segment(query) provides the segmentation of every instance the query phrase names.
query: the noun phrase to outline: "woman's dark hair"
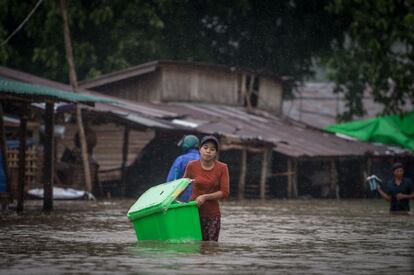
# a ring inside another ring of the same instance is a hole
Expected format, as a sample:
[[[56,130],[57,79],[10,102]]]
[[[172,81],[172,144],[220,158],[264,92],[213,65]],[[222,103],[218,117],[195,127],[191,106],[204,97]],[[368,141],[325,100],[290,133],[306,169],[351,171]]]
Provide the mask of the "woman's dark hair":
[[[402,168],[404,168],[403,164],[399,162],[397,162],[393,164],[392,168],[392,172],[393,172],[397,169]]]

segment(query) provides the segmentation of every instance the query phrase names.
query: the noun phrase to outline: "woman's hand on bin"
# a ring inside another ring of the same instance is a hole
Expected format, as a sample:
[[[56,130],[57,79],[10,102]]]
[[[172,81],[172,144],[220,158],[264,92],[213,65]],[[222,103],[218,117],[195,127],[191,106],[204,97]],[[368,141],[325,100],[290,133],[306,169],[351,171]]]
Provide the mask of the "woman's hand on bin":
[[[407,199],[408,196],[402,193],[398,193],[396,196],[397,201],[398,200],[402,200]]]
[[[206,200],[207,199],[205,195],[201,195],[196,198],[196,202],[198,207],[202,206],[204,204]]]

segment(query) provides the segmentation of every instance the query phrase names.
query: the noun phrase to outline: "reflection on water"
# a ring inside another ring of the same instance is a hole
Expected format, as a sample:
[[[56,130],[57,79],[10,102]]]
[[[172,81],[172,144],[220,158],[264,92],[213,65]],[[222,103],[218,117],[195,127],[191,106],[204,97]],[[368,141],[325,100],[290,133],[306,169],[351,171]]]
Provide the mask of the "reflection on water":
[[[368,274],[385,273],[412,274],[414,270],[414,216],[390,215],[386,203],[378,200],[332,201],[328,200],[288,201],[284,200],[265,201],[226,202],[223,206],[222,230],[219,243],[211,242],[188,242],[136,241],[133,228],[125,216],[134,200],[114,200],[95,202],[55,202],[55,212],[48,214],[41,213],[41,201],[30,201],[26,203],[26,212],[22,215],[3,212],[0,216],[0,274],[11,274],[102,273],[134,273],[157,274],[173,273],[198,274],[304,273],[311,274]]]

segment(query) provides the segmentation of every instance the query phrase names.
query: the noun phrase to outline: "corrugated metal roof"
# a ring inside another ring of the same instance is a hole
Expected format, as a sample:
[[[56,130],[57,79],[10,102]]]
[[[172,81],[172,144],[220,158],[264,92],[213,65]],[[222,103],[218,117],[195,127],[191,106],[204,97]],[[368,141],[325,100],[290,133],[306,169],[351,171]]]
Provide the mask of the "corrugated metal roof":
[[[139,124],[148,127],[169,129],[173,129],[177,127],[175,127],[162,122],[158,121],[155,119],[143,117],[142,115],[137,115],[133,113],[122,113],[114,111],[110,111],[110,112],[131,122]]]
[[[51,100],[56,102],[60,101],[69,102],[92,104],[96,102],[104,102],[108,103],[113,101],[101,97],[86,95],[64,91],[59,89],[52,88],[44,86],[26,83],[20,81],[8,79],[9,78],[0,77],[0,95],[24,96],[32,101],[37,102],[47,100]]]
[[[36,76],[32,74],[27,73],[17,70],[6,67],[0,66],[0,76],[1,76],[8,79],[21,81],[26,83],[30,83],[45,86],[50,87],[61,90],[66,91],[72,92],[72,87],[66,84],[58,82],[48,79]]]
[[[274,144],[275,146],[274,150],[282,154],[292,157],[338,157],[359,156],[367,154],[378,155],[385,155],[392,154],[387,147],[356,141],[346,140],[333,135],[291,120],[284,120],[278,117],[262,111],[259,113],[249,113],[242,107],[207,104],[183,103],[172,102],[168,103],[146,103],[146,109],[136,108],[132,111],[149,118],[154,111],[146,112],[150,109],[155,109],[162,113],[175,113],[179,118],[180,123],[175,123],[169,116],[161,117],[157,117],[157,120],[165,123],[177,129],[186,129],[190,131],[197,131],[203,133],[214,133],[226,136],[237,137],[243,140],[250,141],[254,140]],[[96,108],[100,109],[101,104]]]
[[[85,96],[91,98],[96,98],[103,99],[102,101],[95,104],[95,108],[91,109],[100,112],[105,112],[110,113],[118,117],[119,119],[147,127],[150,127],[166,129],[174,129],[178,127],[167,121],[162,121],[156,118],[175,118],[180,116],[174,113],[169,112],[150,107],[149,109],[145,103],[132,103],[127,100],[104,95],[90,91],[82,91],[78,96]],[[52,90],[70,91],[73,89],[69,85],[44,78],[9,68],[0,66],[0,77],[32,84],[38,86],[45,86]],[[58,111],[65,111],[72,110],[74,106],[66,104],[66,105],[55,106]],[[142,116],[144,115],[137,116],[137,109],[148,114],[147,116]],[[41,105],[40,108],[44,108]]]

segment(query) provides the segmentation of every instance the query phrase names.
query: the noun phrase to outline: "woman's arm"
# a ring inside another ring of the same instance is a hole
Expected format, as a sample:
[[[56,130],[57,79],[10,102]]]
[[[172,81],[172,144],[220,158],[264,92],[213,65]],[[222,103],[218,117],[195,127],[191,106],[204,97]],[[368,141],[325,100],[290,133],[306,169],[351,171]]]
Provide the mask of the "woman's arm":
[[[414,192],[410,194],[408,194],[398,193],[396,196],[397,200],[408,199],[410,200],[414,199]]]
[[[208,194],[204,194],[199,196],[196,198],[197,206],[201,206],[202,205],[208,200],[219,200],[223,198],[223,193],[222,191],[218,191],[213,193]]]
[[[191,176],[191,172],[190,163],[188,163],[185,169],[183,176],[183,178],[192,178]]]
[[[220,189],[220,190],[213,193],[200,195],[196,199],[197,205],[200,206],[204,204],[206,200],[218,200],[223,199],[228,197],[229,193],[229,174],[227,165],[225,165],[219,179]]]
[[[390,196],[383,191],[380,185],[378,185],[377,189],[382,198],[388,201],[392,200],[391,199],[391,196]]]
[[[414,198],[414,186],[411,180],[406,178],[404,180],[408,182],[408,188],[407,193],[409,194],[398,193],[396,196],[397,200],[407,199],[409,200],[413,200]]]

